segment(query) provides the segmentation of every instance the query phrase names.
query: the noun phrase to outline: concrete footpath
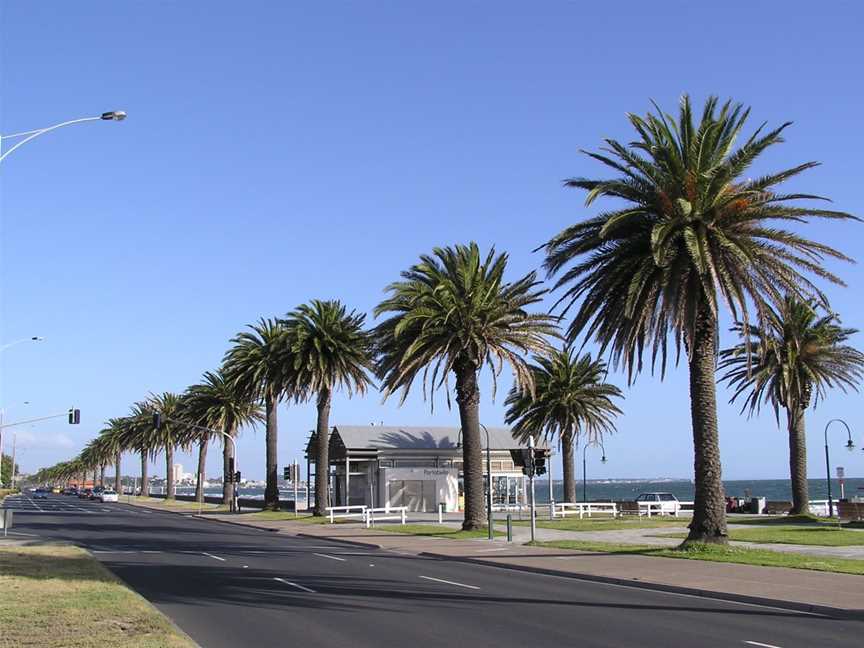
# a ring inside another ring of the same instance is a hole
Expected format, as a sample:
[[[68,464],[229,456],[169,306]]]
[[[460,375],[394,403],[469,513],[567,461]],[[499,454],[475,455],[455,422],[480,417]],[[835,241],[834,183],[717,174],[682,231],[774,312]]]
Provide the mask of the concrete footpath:
[[[556,575],[740,601],[774,605],[797,610],[835,614],[864,620],[864,576],[772,567],[767,567],[634,555],[620,555],[526,546],[502,541],[452,539],[410,535],[365,528],[354,524],[321,525],[289,521],[257,521],[242,515],[209,514],[201,517],[214,521],[245,525],[291,535],[325,538],[372,546],[406,555],[431,556],[520,570],[539,571]]]

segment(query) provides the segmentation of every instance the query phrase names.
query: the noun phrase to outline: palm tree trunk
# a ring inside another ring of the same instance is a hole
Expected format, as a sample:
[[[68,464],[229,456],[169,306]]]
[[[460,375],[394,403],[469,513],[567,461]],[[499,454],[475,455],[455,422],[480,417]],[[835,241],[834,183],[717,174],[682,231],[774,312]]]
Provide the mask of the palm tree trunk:
[[[324,516],[329,505],[329,415],[331,407],[331,391],[325,388],[319,392],[317,400],[317,417],[316,438],[317,442],[315,492],[315,503],[313,515],[318,516]]]
[[[175,486],[173,476],[174,452],[174,446],[170,444],[166,444],[165,451],[166,468],[167,472],[166,477],[166,500],[175,500]]]
[[[570,431],[562,436],[561,440],[563,471],[563,476],[564,502],[576,502],[576,486],[574,456],[574,432]]]
[[[269,389],[265,397],[266,423],[266,486],[264,496],[264,510],[276,511],[280,509],[279,495],[277,481],[278,476],[277,453],[278,430],[277,417],[277,409],[278,403]]]
[[[205,470],[205,466],[209,440],[206,436],[199,442],[199,451],[198,466],[196,476],[195,502],[204,503],[203,479]]]
[[[121,457],[122,453],[118,451],[115,456],[115,480],[114,487],[118,494],[122,494],[121,471]]]
[[[149,486],[148,463],[147,451],[142,449],[141,454],[141,491],[140,493],[142,497],[149,497]]]
[[[485,493],[483,473],[482,450],[479,416],[479,388],[477,382],[477,366],[469,361],[461,361],[455,365],[457,401],[459,408],[463,447],[463,474],[465,509],[462,530],[480,529],[486,527],[484,497]]]
[[[703,306],[698,315],[693,339],[690,343],[692,352],[689,364],[691,415],[694,446],[694,470],[695,492],[693,517],[685,544],[694,543],[726,544],[728,540],[726,523],[724,490],[721,478],[721,465],[717,417],[715,372],[716,366],[716,321],[714,315]]]
[[[807,464],[805,426],[805,415],[801,408],[793,407],[787,411],[790,471],[793,504],[790,514],[797,515],[804,515],[809,514],[809,495],[807,477]]]
[[[104,488],[104,484],[106,465],[107,464],[103,463],[101,465],[100,463],[99,482],[99,486],[103,488]]]
[[[233,468],[234,450],[234,444],[223,437],[223,505],[230,506],[233,501],[234,493],[234,486],[233,482],[229,481],[229,476]],[[233,437],[233,431],[226,427],[224,431]]]

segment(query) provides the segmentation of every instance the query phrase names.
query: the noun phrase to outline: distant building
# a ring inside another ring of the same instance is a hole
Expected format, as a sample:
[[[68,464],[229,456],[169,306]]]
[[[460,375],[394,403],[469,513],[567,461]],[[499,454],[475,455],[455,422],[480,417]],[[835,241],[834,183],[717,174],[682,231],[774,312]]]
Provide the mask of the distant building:
[[[176,482],[182,481],[184,475],[183,468],[182,464],[174,463],[172,467],[172,473],[173,481]]]
[[[459,445],[460,427],[399,427],[371,426],[333,426],[329,442],[330,478],[333,505],[362,505],[378,507],[406,506],[409,510],[433,512],[443,503],[446,511],[459,511],[463,504],[462,450]],[[508,428],[489,428],[492,494],[495,507],[519,506],[527,501],[527,479],[513,461],[510,451],[528,447],[513,438]],[[316,460],[317,436],[313,433],[306,447],[307,462],[311,466]],[[481,430],[483,470],[486,475],[486,433]],[[307,468],[309,483],[314,483],[313,473]]]

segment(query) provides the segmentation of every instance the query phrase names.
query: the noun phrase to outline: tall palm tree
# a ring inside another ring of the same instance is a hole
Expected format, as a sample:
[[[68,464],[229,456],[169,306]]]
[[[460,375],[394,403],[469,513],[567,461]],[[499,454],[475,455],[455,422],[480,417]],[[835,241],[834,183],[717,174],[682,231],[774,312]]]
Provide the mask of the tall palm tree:
[[[315,500],[314,515],[324,516],[328,505],[329,486],[328,482],[329,466],[329,417],[333,393],[337,388],[347,391],[349,396],[355,393],[363,394],[371,383],[369,372],[374,371],[372,335],[364,329],[365,314],[350,311],[338,300],[327,301],[313,300],[309,303],[301,305],[288,314],[284,324],[288,330],[293,361],[294,395],[304,400],[315,394],[317,407]]]
[[[734,390],[730,403],[745,395],[741,412],[758,413],[763,403],[772,406],[779,426],[780,408],[785,410],[789,444],[790,472],[793,502],[792,514],[809,514],[805,424],[805,412],[832,388],[857,390],[864,373],[864,354],[845,343],[857,330],[842,327],[838,316],[830,312],[820,317],[818,304],[811,300],[805,301],[789,294],[778,310],[772,310],[763,326],[750,326],[748,334],[740,323],[733,328],[742,339],[739,344],[722,352],[719,369],[726,372],[720,377]]]
[[[652,369],[659,363],[662,378],[666,366],[668,337],[673,336],[676,359],[683,344],[689,367],[695,479],[694,515],[686,542],[726,543],[727,535],[717,424],[715,371],[717,351],[719,301],[723,301],[746,330],[765,319],[771,306],[781,303],[785,292],[823,298],[810,278],[814,276],[836,283],[842,282],[820,264],[825,257],[848,259],[832,248],[782,228],[777,222],[807,223],[809,218],[848,219],[849,214],[787,203],[818,196],[777,192],[777,185],[817,165],[814,161],[754,179],[746,178],[746,170],[763,151],[780,142],[789,123],[763,134],[761,126],[737,150],[734,145],[750,113],[741,106],[708,98],[697,124],[685,95],[677,119],[665,114],[628,115],[639,139],[627,146],[609,138],[602,153],[587,154],[618,174],[616,178],[601,180],[577,178],[566,181],[567,186],[587,190],[586,206],[605,195],[622,201],[613,209],[568,227],[547,243],[545,267],[550,275],[559,275],[555,288],[564,290],[559,302],[576,311],[567,333],[571,341],[582,333],[597,340],[604,351],[610,349],[614,363],[626,367],[630,379],[643,368],[643,352],[649,349]]]
[[[118,493],[122,492],[121,479],[121,457],[122,453],[125,448],[125,419],[121,418],[111,418],[107,423],[100,433],[113,456],[115,467],[115,476],[114,487]]]
[[[277,408],[280,401],[287,396],[293,396],[290,392],[293,386],[291,371],[293,365],[285,326],[276,319],[261,319],[257,324],[249,326],[250,331],[244,331],[231,340],[234,346],[226,353],[224,361],[225,378],[239,397],[251,400],[263,400],[265,408],[266,432],[266,485],[264,499],[264,510],[279,510],[277,450],[278,435]]]
[[[554,350],[545,355],[535,356],[534,363],[529,366],[533,375],[534,393],[513,387],[508,395],[506,421],[513,426],[513,436],[523,441],[542,430],[548,440],[557,437],[561,444],[563,468],[564,502],[576,502],[576,488],[574,458],[574,448],[580,436],[585,436],[585,443],[597,443],[605,433],[615,431],[613,418],[622,412],[612,399],[624,397],[619,388],[606,382],[607,365],[601,360],[592,359],[590,354],[576,355],[568,345],[561,350]]]
[[[148,441],[150,455],[155,457],[160,449],[164,449],[166,468],[166,500],[175,500],[175,485],[173,475],[174,455],[175,449],[179,446],[189,446],[190,436],[188,429],[182,422],[182,404],[180,395],[170,392],[164,392],[157,395],[151,395],[146,403],[146,408],[151,416],[149,421],[145,418],[140,424],[143,434]],[[155,429],[152,420],[152,415],[155,411],[162,415],[161,425]]]
[[[224,369],[214,372],[205,372],[200,383],[189,387],[184,395],[184,407],[186,415],[193,424],[207,428],[220,430],[234,439],[240,428],[264,420],[262,409],[259,403],[237,392],[226,379]],[[223,445],[223,504],[233,503],[234,484],[227,479],[234,457],[234,445],[222,436],[218,435]],[[203,473],[206,456],[207,444],[211,438],[209,433],[199,431],[199,457],[198,472],[199,476]],[[196,484],[196,501],[203,501],[203,491],[199,478]]]
[[[463,438],[463,464],[465,499],[464,530],[484,527],[484,492],[480,429],[478,375],[483,365],[488,366],[493,377],[493,389],[504,362],[509,363],[519,387],[532,392],[533,375],[521,354],[545,351],[550,347],[546,337],[557,334],[553,318],[545,314],[530,314],[525,308],[539,302],[546,291],[539,289],[535,273],[531,273],[509,284],[504,279],[508,256],[491,250],[484,258],[476,243],[434,249],[432,255],[423,255],[419,263],[402,273],[402,280],[388,286],[389,297],[375,308],[376,317],[388,313],[393,314],[377,326],[375,332],[380,360],[378,370],[385,398],[400,390],[402,403],[418,375],[422,374],[424,398],[443,386],[450,406],[449,373],[453,372]]]
[[[149,459],[151,451],[155,444],[155,432],[152,426],[152,412],[149,405],[146,401],[138,401],[131,406],[129,415],[122,418],[122,438],[124,447],[134,450],[140,455],[141,471],[141,497],[149,497]]]

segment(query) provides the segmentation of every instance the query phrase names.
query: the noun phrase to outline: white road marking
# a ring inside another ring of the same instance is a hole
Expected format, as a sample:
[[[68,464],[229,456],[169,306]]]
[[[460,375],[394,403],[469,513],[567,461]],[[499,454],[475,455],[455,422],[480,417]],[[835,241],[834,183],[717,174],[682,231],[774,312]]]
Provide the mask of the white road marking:
[[[277,577],[274,577],[274,580],[293,587],[306,592],[311,593],[316,593],[315,591],[302,585]]]
[[[335,556],[333,556],[325,554],[318,553],[314,553],[313,555],[338,561],[346,561],[346,559]]]
[[[506,551],[510,548],[506,547],[502,547],[500,548],[482,549],[475,551],[478,553],[498,552],[502,551]]]
[[[451,585],[470,589],[479,590],[481,587],[460,583],[456,582],[442,579],[420,575],[419,578],[427,580]]]
[[[764,648],[782,648],[782,647],[770,644],[762,643],[748,640],[744,640],[744,643],[749,645],[756,646]]]
[[[203,556],[204,555],[220,561],[225,561],[225,558],[220,557],[206,552],[201,552]]]
[[[141,553],[148,554],[159,554],[164,553],[160,550],[142,550]]]
[[[247,569],[248,567],[248,565],[243,565],[242,568]]]
[[[33,537],[39,537],[38,534],[34,534],[21,532],[9,531],[8,533],[11,535],[15,535]]]

